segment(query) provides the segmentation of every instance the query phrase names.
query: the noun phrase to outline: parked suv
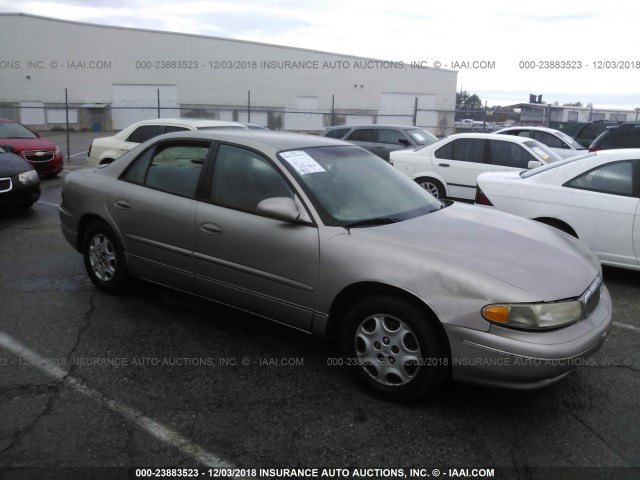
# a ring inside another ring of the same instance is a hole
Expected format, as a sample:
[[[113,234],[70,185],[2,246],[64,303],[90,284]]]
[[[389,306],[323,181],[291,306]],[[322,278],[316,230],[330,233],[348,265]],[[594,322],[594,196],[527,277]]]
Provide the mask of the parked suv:
[[[327,137],[344,140],[362,147],[366,149],[387,161],[390,161],[390,153],[397,150],[408,149],[413,149],[430,144],[438,140],[434,135],[420,128],[411,126],[388,125],[378,124],[370,124],[368,125],[356,125],[329,127],[321,134]]]
[[[22,157],[30,163],[39,175],[52,176],[58,175],[63,169],[64,159],[63,155],[59,147],[51,141],[41,138],[39,134],[35,133],[25,126],[12,120],[4,119],[0,119],[0,143],[4,146],[6,150]]]
[[[583,125],[573,138],[587,149],[598,136],[606,130],[608,126],[618,125],[620,122],[599,120]]]
[[[627,123],[608,127],[605,131],[598,136],[589,147],[589,151],[595,151],[609,149],[632,148],[640,148],[640,124],[632,123]]]

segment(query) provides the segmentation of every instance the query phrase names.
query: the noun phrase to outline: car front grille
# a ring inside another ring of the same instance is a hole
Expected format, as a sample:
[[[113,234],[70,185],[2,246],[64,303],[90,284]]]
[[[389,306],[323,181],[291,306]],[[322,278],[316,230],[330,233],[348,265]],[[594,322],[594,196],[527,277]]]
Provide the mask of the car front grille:
[[[603,281],[601,276],[599,275],[583,294],[580,299],[583,305],[585,313],[585,318],[589,316],[597,307],[599,303],[603,287]]]
[[[11,178],[0,178],[0,193],[10,191],[12,188],[12,183]]]
[[[31,162],[47,162],[55,158],[55,150],[31,150],[29,151],[23,151],[22,154],[25,159]]]

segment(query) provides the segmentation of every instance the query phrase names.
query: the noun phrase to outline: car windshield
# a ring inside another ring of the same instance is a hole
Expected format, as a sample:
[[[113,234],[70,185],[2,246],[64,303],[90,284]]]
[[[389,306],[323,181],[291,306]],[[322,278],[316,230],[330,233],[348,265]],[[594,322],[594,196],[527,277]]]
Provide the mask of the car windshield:
[[[359,147],[343,146],[330,146],[280,152],[279,155],[285,165],[297,178],[311,199],[326,225],[337,226],[364,226],[396,222],[426,214],[442,208],[442,203],[429,194],[414,182],[380,158]]]
[[[527,178],[564,165],[587,158],[594,156],[595,152],[575,156],[567,158],[563,160],[551,163],[546,164],[542,166],[533,169],[520,172],[520,178]]]
[[[539,157],[547,163],[561,161],[561,157],[556,153],[551,150],[545,145],[535,140],[529,140],[523,143],[528,147]]]
[[[556,133],[558,137],[559,137],[567,144],[571,147],[577,150],[587,150],[585,149],[587,148],[580,144],[571,137],[565,133],[560,131]]]
[[[29,139],[38,138],[35,134],[25,127],[20,124],[16,123],[0,123],[0,138],[22,138]]]
[[[437,137],[426,131],[421,129],[410,129],[405,132],[418,144],[423,146],[431,144],[438,140]]]

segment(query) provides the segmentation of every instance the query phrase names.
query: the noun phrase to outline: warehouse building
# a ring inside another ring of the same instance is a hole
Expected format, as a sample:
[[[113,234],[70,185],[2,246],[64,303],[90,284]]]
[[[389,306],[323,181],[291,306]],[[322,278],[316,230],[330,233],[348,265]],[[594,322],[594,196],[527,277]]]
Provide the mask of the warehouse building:
[[[67,124],[73,129],[118,130],[137,120],[161,117],[196,117],[257,123],[278,130],[315,132],[331,125],[362,123],[391,123],[421,126],[440,136],[453,133],[457,71],[425,67],[421,59],[380,60],[245,41],[186,34],[87,24],[21,14],[0,14],[0,84],[0,117],[16,119],[28,125],[46,129]]]

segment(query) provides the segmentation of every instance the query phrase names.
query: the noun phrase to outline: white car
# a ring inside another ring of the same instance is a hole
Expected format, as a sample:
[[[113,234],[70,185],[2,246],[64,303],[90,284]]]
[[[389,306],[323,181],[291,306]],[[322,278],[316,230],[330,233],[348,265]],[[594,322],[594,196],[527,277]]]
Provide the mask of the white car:
[[[412,178],[436,198],[443,198],[447,197],[473,200],[476,188],[476,179],[479,174],[488,171],[519,170],[538,167],[546,163],[561,160],[559,156],[540,143],[531,139],[513,136],[474,133],[452,135],[439,141],[415,150],[402,150],[391,153],[391,162],[396,168]]]
[[[503,211],[545,223],[573,235],[588,245],[605,265],[640,270],[640,148],[601,151],[585,154],[532,170],[523,172],[499,172],[482,174],[478,178],[477,204],[492,206]]]
[[[555,152],[562,158],[568,158],[572,156],[579,155],[587,152],[586,148],[568,135],[556,129],[541,127],[518,126],[506,128],[493,132],[496,134],[504,134],[525,137],[534,139],[544,144],[551,150]]]
[[[138,145],[156,136],[166,133],[183,131],[204,130],[220,128],[248,129],[249,127],[241,123],[203,119],[171,119],[162,118],[140,121],[128,126],[113,136],[98,138],[93,141],[87,157],[87,165],[94,166],[110,163]]]

